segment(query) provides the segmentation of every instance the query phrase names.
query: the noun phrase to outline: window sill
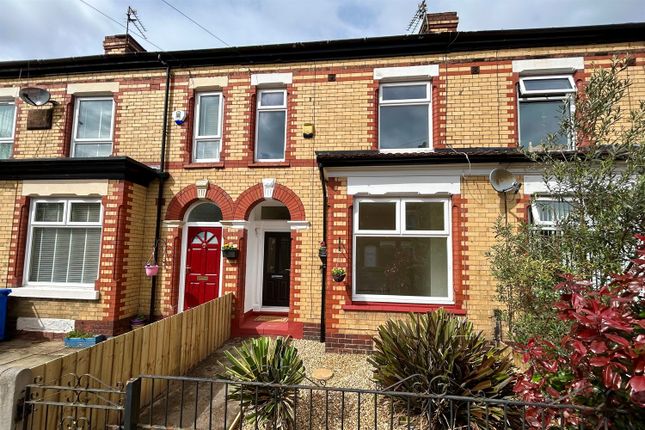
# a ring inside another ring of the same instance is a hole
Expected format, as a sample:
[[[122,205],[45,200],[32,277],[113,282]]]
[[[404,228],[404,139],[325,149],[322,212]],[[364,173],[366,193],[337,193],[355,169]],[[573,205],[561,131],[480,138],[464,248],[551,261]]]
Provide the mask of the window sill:
[[[446,312],[457,315],[465,315],[466,311],[453,304],[452,305],[436,304],[412,304],[392,303],[370,302],[354,302],[350,304],[346,304],[341,308],[345,311],[381,312],[418,313],[424,313],[437,310],[441,308],[445,310]]]
[[[290,167],[290,162],[286,161],[278,162],[263,162],[255,161],[257,162],[252,162],[248,164],[249,169],[250,168],[267,168],[265,167],[274,168],[286,168]]]
[[[183,166],[184,169],[220,169],[225,167],[225,165],[223,161],[219,161],[221,162],[197,162],[185,163]]]
[[[99,300],[99,292],[91,288],[86,288],[72,287],[68,288],[62,287],[34,287],[27,286],[23,287],[13,288],[10,297],[40,298],[45,299],[59,299],[82,300]]]

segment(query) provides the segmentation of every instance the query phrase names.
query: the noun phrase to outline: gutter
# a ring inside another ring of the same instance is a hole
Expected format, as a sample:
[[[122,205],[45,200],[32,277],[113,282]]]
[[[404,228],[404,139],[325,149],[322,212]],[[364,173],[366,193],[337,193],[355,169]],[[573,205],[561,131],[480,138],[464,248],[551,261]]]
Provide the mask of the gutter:
[[[323,261],[321,258],[321,269],[322,273],[321,288],[321,303],[320,342],[324,343],[326,339],[326,284],[327,264],[326,257]],[[324,169],[323,164],[319,162],[318,165],[322,190],[323,196],[323,242],[326,243],[327,233],[327,209],[328,203],[325,178],[324,175]]]
[[[165,171],[165,166],[167,135],[168,111],[171,70],[171,66],[162,60],[160,54],[158,59],[161,64],[166,66],[166,81],[164,103],[164,108],[161,145],[160,164],[158,178],[159,182],[156,208],[155,231],[154,242],[155,258],[159,258],[158,252],[159,248],[161,220],[161,214],[163,203],[163,198],[164,186],[167,175]],[[151,280],[150,303],[148,317],[148,322],[151,322],[154,316],[154,311],[156,296],[157,282],[158,276],[153,276]]]

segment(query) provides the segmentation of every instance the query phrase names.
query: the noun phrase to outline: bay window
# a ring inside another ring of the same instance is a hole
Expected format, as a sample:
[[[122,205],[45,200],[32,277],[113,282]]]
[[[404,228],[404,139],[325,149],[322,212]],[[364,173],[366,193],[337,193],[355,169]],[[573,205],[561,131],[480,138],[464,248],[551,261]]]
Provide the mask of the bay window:
[[[452,289],[451,256],[450,200],[446,198],[378,198],[358,198],[354,205],[354,255],[353,300],[360,301],[415,303],[452,303],[453,297]]]
[[[100,201],[71,199],[34,200],[30,215],[28,245],[25,265],[27,285],[32,286],[44,285],[49,286],[93,286],[98,276],[102,226],[102,206]]]
[[[531,220],[533,225],[545,235],[549,235],[559,230],[559,224],[571,213],[571,203],[565,200],[549,196],[540,196],[535,198],[531,206]]]
[[[519,132],[520,146],[526,148],[536,147],[542,145],[549,135],[554,135],[555,139],[551,144],[567,148],[571,146],[571,138],[560,133],[562,121],[573,112],[573,99],[576,89],[572,76],[542,76],[540,77],[525,77],[520,79],[519,86]]]
[[[379,95],[379,149],[384,150],[409,150],[430,149],[431,112],[430,108],[431,94],[431,87],[429,82],[419,82],[417,83],[390,83],[381,85]]]
[[[73,131],[72,152],[72,157],[106,157],[112,154],[114,112],[114,100],[110,97],[83,97],[76,100],[75,106]]]

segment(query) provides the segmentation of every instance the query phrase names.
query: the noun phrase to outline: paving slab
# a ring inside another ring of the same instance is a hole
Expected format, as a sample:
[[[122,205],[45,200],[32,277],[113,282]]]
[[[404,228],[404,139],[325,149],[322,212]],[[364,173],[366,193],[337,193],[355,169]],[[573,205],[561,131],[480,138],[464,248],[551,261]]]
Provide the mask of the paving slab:
[[[32,340],[19,338],[0,342],[0,365],[7,367],[16,367],[31,368],[50,361],[75,351],[75,349],[64,347],[64,340]]]

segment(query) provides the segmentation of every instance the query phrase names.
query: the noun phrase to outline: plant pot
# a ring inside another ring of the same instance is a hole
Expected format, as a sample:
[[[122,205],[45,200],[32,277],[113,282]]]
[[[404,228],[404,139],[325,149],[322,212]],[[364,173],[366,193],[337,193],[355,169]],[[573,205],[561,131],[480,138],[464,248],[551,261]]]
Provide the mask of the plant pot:
[[[130,324],[132,330],[136,330],[135,329],[144,327],[146,325],[146,321],[144,320],[132,320]]]
[[[155,276],[158,274],[159,266],[157,265],[146,265],[145,268],[146,276],[151,277]]]
[[[107,336],[103,335],[96,335],[96,336],[85,338],[64,338],[64,346],[71,348],[85,348],[90,347],[105,340]]]
[[[333,274],[332,277],[335,282],[341,282],[345,279],[346,275],[347,274]]]
[[[237,259],[239,254],[239,250],[237,249],[225,249],[222,251],[225,258],[230,259]]]

